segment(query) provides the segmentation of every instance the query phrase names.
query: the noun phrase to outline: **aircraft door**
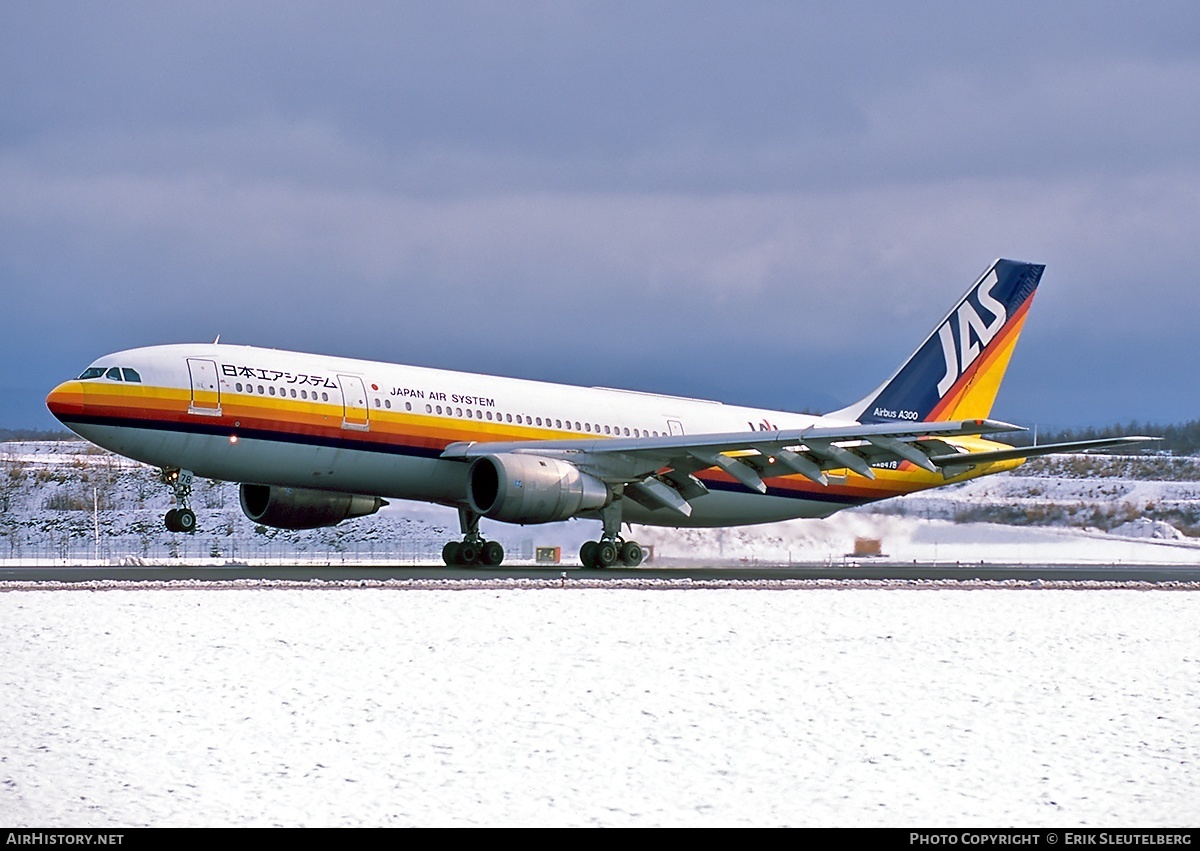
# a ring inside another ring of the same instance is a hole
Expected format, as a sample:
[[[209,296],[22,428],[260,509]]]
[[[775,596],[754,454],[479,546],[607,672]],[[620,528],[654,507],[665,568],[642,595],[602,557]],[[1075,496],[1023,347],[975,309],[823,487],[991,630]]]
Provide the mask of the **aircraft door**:
[[[191,389],[191,401],[189,407],[189,413],[202,415],[219,416],[221,412],[220,391],[217,369],[215,362],[211,360],[195,358],[187,358]]]
[[[367,430],[369,426],[368,401],[364,382],[360,376],[338,375],[337,377],[343,398],[344,414],[342,427],[349,429]]]
[[[672,419],[668,419],[668,424],[670,435],[684,435],[684,430],[683,426],[680,421]]]

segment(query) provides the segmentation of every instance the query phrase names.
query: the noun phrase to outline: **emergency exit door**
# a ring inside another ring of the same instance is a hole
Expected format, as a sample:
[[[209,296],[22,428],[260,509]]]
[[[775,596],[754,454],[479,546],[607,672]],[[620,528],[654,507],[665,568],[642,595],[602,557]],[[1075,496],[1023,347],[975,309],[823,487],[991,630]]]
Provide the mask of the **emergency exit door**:
[[[359,376],[339,375],[337,377],[342,394],[344,411],[342,428],[350,429],[367,430],[369,426],[369,413],[367,395],[363,379]]]
[[[202,415],[219,416],[221,412],[220,391],[216,362],[207,359],[187,358],[191,387],[191,399],[189,407],[189,413]]]

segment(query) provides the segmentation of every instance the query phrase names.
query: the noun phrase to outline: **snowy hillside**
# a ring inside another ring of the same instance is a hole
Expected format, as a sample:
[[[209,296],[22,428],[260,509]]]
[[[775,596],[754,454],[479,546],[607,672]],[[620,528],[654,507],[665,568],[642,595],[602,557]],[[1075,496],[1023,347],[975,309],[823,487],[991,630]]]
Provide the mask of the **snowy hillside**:
[[[994,522],[1006,525],[1091,528],[1123,536],[1183,540],[1200,536],[1200,459],[1147,456],[1062,456],[1032,461],[1010,474],[988,477],[882,504],[873,510],[894,515],[968,522]]]
[[[1071,456],[1030,463],[1015,475],[996,476],[838,514],[831,518],[725,529],[683,530],[637,527],[630,536],[653,548],[658,563],[700,560],[735,564],[809,562],[842,563],[855,551],[856,539],[877,539],[885,559],[931,562],[1199,562],[1200,520],[1200,459]],[[319,530],[292,532],[257,526],[241,513],[236,485],[198,479],[191,502],[200,520],[194,535],[171,534],[163,527],[163,515],[172,503],[169,489],[158,482],[155,470],[78,442],[17,442],[0,444],[0,559],[95,559],[129,563],[165,559],[233,561],[272,559],[325,563],[369,559],[406,563],[438,561],[443,542],[458,536],[456,514],[448,508],[396,501],[375,515]],[[561,546],[564,564],[574,563],[581,542],[597,536],[597,522],[584,520],[522,528],[483,520],[483,533],[505,545],[509,561],[530,560],[536,546]]]

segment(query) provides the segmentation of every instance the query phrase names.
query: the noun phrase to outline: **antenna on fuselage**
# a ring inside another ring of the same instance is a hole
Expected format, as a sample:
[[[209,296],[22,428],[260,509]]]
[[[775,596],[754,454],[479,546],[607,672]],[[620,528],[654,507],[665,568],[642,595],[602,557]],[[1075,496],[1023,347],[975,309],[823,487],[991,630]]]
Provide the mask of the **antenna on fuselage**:
[[[219,344],[220,334],[218,334],[214,340],[214,345]]]

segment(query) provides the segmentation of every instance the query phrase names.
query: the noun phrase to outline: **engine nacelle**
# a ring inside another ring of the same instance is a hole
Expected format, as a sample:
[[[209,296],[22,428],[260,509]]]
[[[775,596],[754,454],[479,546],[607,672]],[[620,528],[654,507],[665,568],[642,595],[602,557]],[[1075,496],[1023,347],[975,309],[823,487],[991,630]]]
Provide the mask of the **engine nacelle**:
[[[239,488],[240,502],[244,514],[256,523],[277,528],[295,530],[332,526],[346,519],[373,514],[386,504],[386,500],[376,497],[309,489],[247,484],[241,484]]]
[[[467,496],[472,510],[484,516],[501,521],[525,524],[552,522],[568,519],[582,512],[602,508],[611,501],[612,495],[606,484],[565,461],[528,454],[497,454],[479,457],[473,462],[468,475]]]

